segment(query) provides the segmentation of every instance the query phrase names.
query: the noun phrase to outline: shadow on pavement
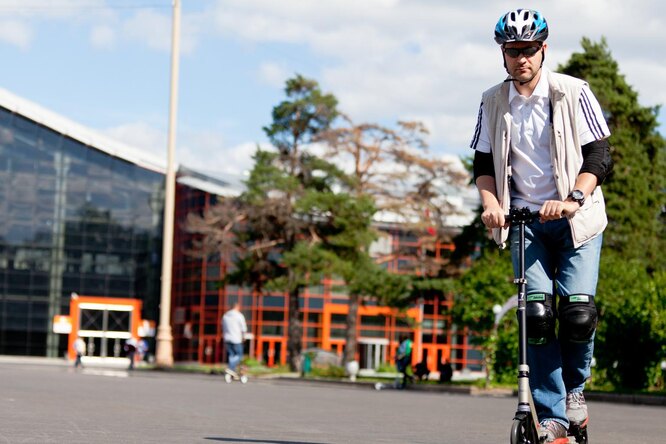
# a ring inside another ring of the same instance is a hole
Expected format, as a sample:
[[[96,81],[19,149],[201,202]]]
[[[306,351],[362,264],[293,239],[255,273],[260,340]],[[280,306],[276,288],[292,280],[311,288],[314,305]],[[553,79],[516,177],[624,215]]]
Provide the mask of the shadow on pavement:
[[[204,439],[208,440],[224,442],[239,443],[245,443],[268,444],[327,444],[325,443],[320,443],[300,441],[271,440],[255,439],[234,438],[218,437],[205,437]]]

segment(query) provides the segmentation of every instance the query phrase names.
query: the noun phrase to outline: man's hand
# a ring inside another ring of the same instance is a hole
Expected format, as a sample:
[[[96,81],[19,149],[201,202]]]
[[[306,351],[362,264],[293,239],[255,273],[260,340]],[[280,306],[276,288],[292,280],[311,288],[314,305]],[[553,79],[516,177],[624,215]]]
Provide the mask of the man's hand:
[[[540,221],[543,222],[560,219],[563,217],[571,217],[577,212],[580,206],[577,202],[566,200],[567,201],[552,200],[544,202],[544,203],[539,211],[540,216]]]
[[[488,208],[484,210],[481,216],[482,221],[486,227],[490,229],[495,228],[499,228],[504,227],[508,224],[506,224],[504,211],[498,206],[494,206]]]

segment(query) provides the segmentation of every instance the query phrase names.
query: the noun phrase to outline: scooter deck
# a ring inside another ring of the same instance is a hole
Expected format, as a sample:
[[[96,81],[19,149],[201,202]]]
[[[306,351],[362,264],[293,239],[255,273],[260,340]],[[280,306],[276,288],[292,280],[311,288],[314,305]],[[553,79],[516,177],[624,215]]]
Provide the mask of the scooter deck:
[[[568,435],[567,438],[561,438],[555,441],[553,444],[586,444],[588,443],[587,438],[585,435],[585,440],[580,441],[576,439],[580,437],[578,437],[573,435]]]
[[[243,384],[247,383],[248,379],[244,372],[235,372],[229,369],[225,369],[225,370],[224,376],[225,382],[230,383],[234,381],[238,381],[242,383]]]

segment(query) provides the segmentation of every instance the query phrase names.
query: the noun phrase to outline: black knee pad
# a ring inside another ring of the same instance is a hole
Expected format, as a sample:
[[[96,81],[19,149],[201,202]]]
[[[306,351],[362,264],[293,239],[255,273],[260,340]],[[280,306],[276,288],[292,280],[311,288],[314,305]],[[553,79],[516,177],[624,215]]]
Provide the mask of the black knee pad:
[[[534,345],[542,345],[547,343],[555,337],[555,325],[557,316],[553,301],[553,295],[545,293],[531,293],[526,296],[526,314],[528,343]]]
[[[587,342],[592,336],[596,328],[598,317],[593,295],[576,294],[560,297],[559,306],[559,339],[574,342]]]

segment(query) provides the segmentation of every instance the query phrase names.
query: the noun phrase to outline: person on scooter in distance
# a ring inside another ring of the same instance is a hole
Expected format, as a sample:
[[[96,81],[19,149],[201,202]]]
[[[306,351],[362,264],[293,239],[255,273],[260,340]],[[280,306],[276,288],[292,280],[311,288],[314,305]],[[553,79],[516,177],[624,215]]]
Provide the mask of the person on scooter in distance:
[[[235,302],[231,308],[222,316],[222,325],[223,337],[227,354],[228,366],[226,372],[235,378],[240,378],[237,369],[241,363],[243,356],[243,343],[247,330],[247,326],[245,318],[240,309],[240,302]]]
[[[600,186],[612,168],[608,138],[610,133],[597,100],[584,80],[552,72],[543,65],[547,50],[548,24],[538,11],[518,8],[503,15],[495,26],[495,41],[499,44],[508,79],[484,92],[471,145],[474,150],[474,177],[483,205],[482,222],[492,231],[495,241],[503,247],[510,240],[514,271],[518,270],[518,231],[506,223],[505,216],[512,207],[539,211],[540,219],[526,225],[526,252],[528,360],[531,387],[539,421],[549,443],[566,442],[567,430],[586,426],[588,417],[583,391],[585,383],[589,377],[597,318],[594,298],[596,290],[603,231],[607,224],[604,200]],[[560,330],[554,331],[557,319]]]

